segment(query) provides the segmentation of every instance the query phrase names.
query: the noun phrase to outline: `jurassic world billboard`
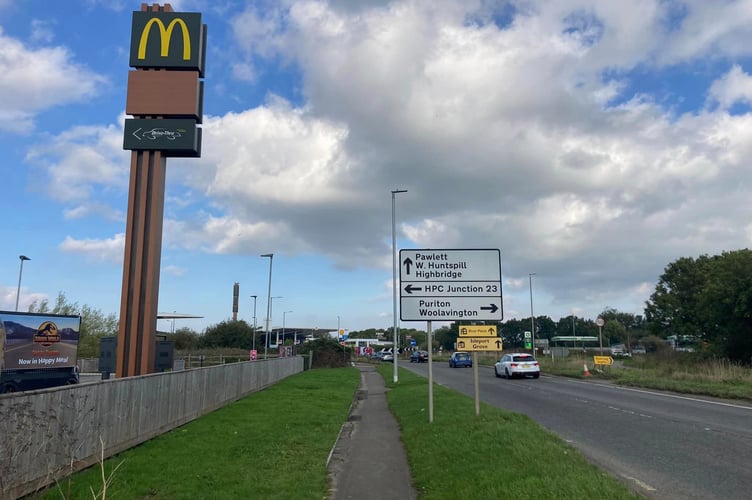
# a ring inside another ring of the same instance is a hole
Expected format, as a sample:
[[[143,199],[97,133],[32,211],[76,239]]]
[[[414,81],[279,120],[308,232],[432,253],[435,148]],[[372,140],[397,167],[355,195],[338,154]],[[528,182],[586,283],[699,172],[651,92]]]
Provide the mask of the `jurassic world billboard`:
[[[0,339],[5,338],[3,370],[72,367],[76,365],[81,320],[81,316],[57,315],[0,311]]]

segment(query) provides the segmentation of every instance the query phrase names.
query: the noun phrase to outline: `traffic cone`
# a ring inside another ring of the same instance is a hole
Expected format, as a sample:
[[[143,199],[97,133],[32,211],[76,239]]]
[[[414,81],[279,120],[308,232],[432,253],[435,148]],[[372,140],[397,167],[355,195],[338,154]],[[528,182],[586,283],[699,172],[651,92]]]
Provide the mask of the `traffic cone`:
[[[584,366],[584,377],[590,377],[591,375],[588,368],[587,363],[585,363]]]

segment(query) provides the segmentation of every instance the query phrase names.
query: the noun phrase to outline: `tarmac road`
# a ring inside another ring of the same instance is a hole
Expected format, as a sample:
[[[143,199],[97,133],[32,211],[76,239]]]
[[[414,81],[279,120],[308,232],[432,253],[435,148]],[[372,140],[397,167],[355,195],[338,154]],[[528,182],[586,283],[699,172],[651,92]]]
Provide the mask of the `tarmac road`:
[[[752,404],[616,386],[608,383],[542,375],[539,380],[529,379],[510,380],[495,378],[492,367],[479,367],[479,392],[481,400],[497,407],[525,414],[582,451],[585,456],[646,497],[667,500],[752,498]],[[473,369],[451,369],[445,362],[433,364],[433,382],[474,397]],[[427,377],[427,365],[404,362],[399,365]],[[450,411],[436,406],[435,412]]]

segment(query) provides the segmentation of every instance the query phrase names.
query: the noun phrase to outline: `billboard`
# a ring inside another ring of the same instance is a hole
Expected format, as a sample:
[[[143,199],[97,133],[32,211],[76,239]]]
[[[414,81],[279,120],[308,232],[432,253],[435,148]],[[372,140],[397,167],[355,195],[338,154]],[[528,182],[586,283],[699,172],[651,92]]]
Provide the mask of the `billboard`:
[[[57,315],[0,311],[0,327],[5,333],[3,370],[72,367],[76,365],[81,320],[80,316]]]

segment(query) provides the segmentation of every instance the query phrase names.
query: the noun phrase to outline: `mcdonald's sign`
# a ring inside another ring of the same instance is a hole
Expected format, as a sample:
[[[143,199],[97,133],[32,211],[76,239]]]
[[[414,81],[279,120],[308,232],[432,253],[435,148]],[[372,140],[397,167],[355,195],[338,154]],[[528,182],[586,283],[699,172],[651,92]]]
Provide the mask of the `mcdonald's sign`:
[[[199,72],[200,77],[204,76],[206,44],[206,25],[202,24],[201,13],[134,11],[132,21],[130,56],[130,66],[136,68],[164,68],[184,70],[194,70]]]

